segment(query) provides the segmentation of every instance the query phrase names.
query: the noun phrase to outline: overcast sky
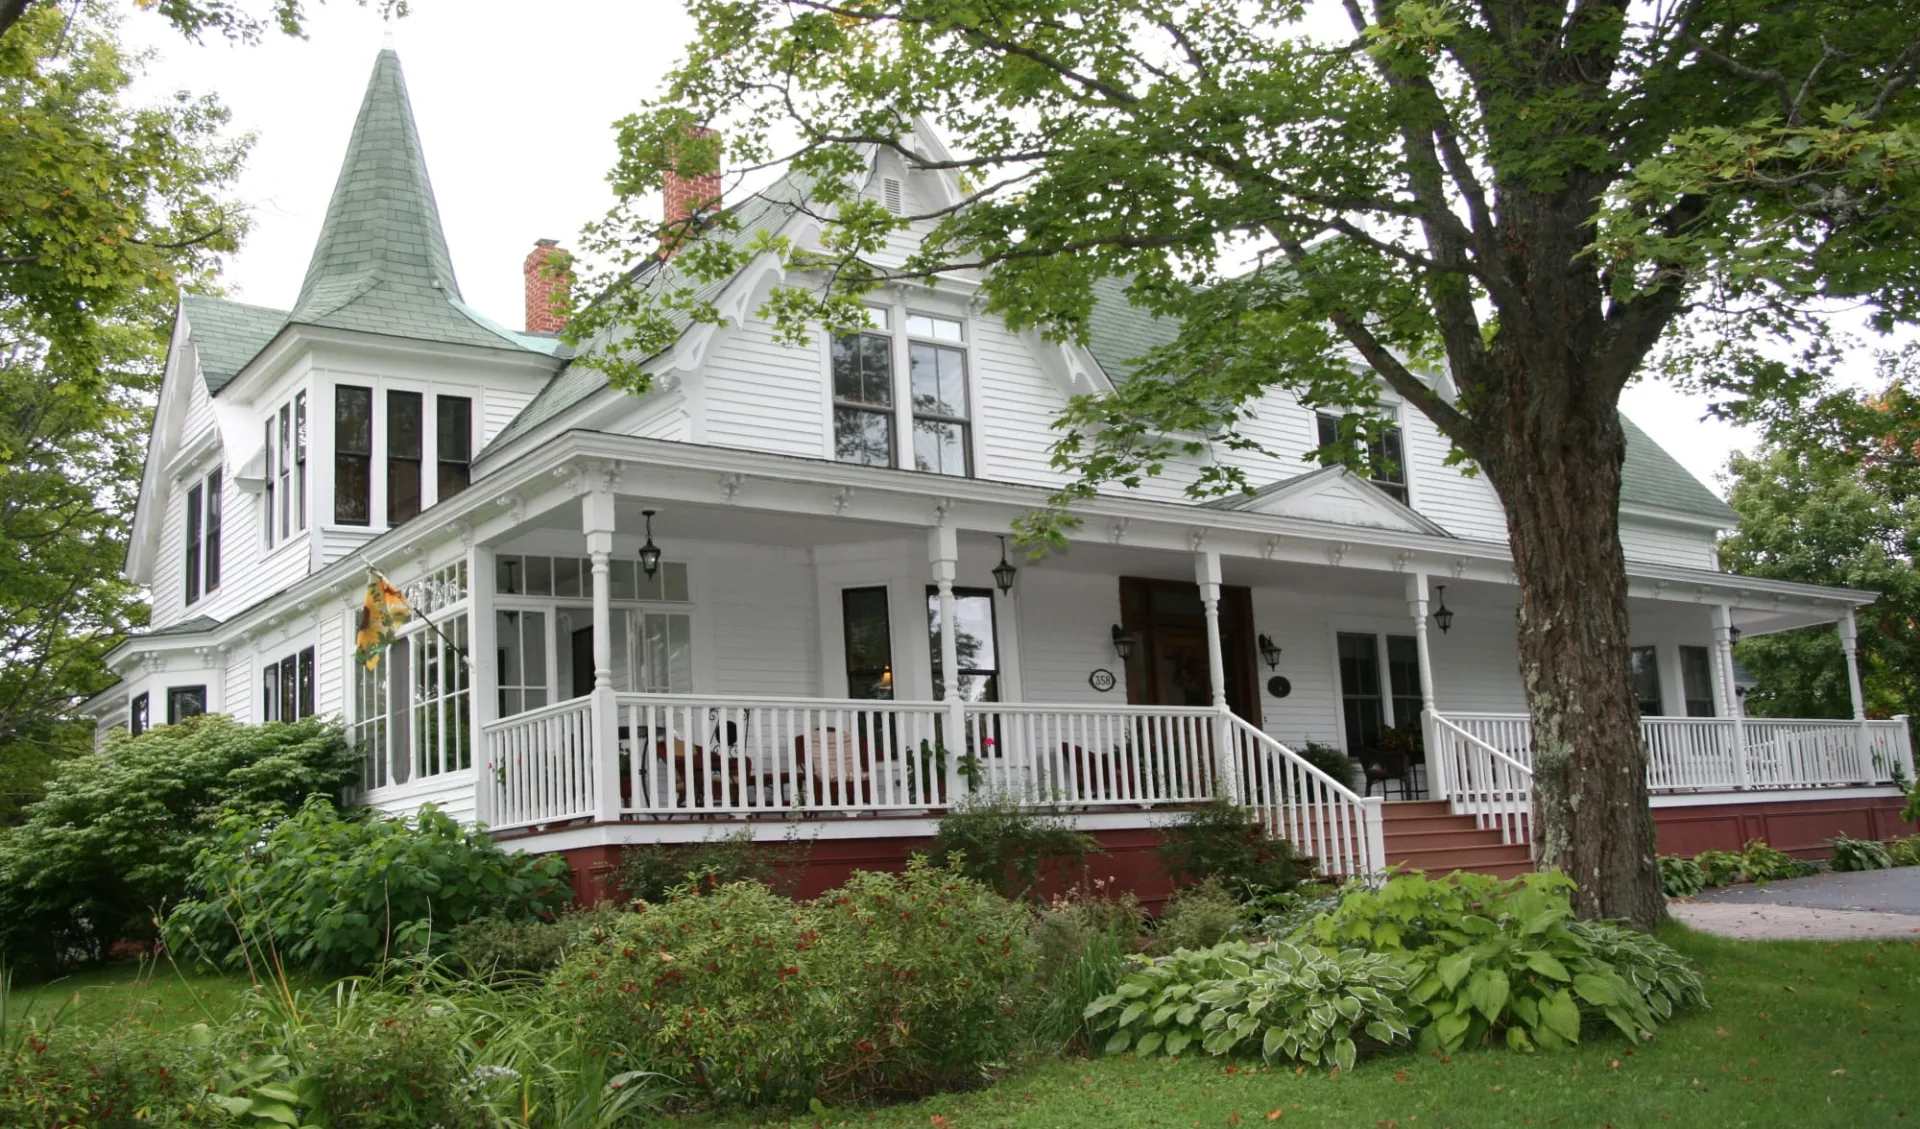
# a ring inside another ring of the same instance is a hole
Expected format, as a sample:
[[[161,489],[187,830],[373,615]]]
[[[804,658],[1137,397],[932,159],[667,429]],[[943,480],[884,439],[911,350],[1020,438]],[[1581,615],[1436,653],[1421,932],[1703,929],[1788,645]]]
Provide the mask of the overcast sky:
[[[536,238],[551,237],[573,246],[583,225],[614,202],[604,179],[614,157],[612,123],[652,93],[692,31],[678,0],[523,0],[411,0],[412,14],[391,27],[401,59],[461,290],[467,302],[506,325],[523,322],[522,263]],[[258,140],[238,191],[253,208],[253,230],[225,276],[232,297],[285,309],[297,295],[362,93],[388,27],[375,13],[343,0],[314,7],[306,41],[275,36],[256,46],[191,45],[153,14],[128,15],[126,38],[160,53],[137,93],[156,100],[177,89],[216,93],[233,112],[235,129],[255,132]],[[1626,392],[1625,411],[1716,492],[1729,453],[1752,439],[1726,425],[1701,419],[1704,403],[1657,382],[1646,382]]]

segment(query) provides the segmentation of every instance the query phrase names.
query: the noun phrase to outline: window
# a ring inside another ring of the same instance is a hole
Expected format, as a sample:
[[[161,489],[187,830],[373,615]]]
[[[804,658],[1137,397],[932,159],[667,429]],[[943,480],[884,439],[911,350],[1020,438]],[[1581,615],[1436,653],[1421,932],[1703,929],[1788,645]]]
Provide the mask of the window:
[[[167,692],[167,723],[171,725],[206,713],[206,687],[202,685],[181,687],[170,687]]]
[[[627,613],[615,610],[612,624],[617,631],[624,617],[627,634],[629,682],[633,691],[651,693],[692,693],[692,675],[691,617],[685,614],[636,611]]]
[[[887,587],[875,587],[844,589],[842,594],[845,661],[849,697],[863,699],[893,699],[894,693],[891,654],[890,623]]]
[[[1657,662],[1656,648],[1650,646],[1631,648],[1629,653],[1631,678],[1641,716],[1659,716],[1663,711],[1661,682]]]
[[[202,578],[201,563],[203,528],[203,487],[197,484],[188,490],[186,503],[185,524],[185,559],[184,566],[185,588],[185,603],[191,605],[200,599],[202,593],[201,584]]]
[[[1690,717],[1716,717],[1709,652],[1706,647],[1682,646],[1679,651],[1686,714]]]
[[[1417,640],[1410,636],[1387,636],[1386,640],[1389,680],[1395,726],[1402,728],[1419,723],[1424,704],[1420,675]]]
[[[411,680],[413,772],[416,776],[431,776],[470,768],[472,751],[468,703],[467,618],[462,614],[439,620],[439,628],[418,631],[402,642],[411,642]],[[394,669],[399,672],[402,664],[397,662]]]
[[[278,413],[277,469],[279,507],[278,511],[279,535],[284,540],[292,533],[293,493],[291,476],[292,470],[293,431],[292,427],[291,404],[281,406]]]
[[[1340,633],[1337,638],[1344,728],[1348,752],[1354,754],[1377,744],[1385,724],[1377,638],[1370,634]]]
[[[264,489],[262,508],[262,528],[266,546],[270,549],[278,542],[276,521],[278,490],[276,472],[275,416],[271,412],[265,422],[263,442],[263,457],[265,462]]]
[[[1367,444],[1367,456],[1364,463],[1356,458],[1348,463],[1356,472],[1369,473],[1369,481],[1403,504],[1409,501],[1404,464],[1402,433],[1398,426],[1389,426]],[[1346,425],[1342,422],[1345,417],[1322,412],[1316,414],[1318,442],[1324,448],[1341,442]]]
[[[305,531],[308,521],[307,461],[307,400],[305,390],[296,394],[293,403],[294,459],[293,490],[294,528]]]
[[[130,735],[138,736],[147,731],[150,726],[150,695],[144,692],[133,697],[130,703],[128,727]]]
[[[218,588],[221,580],[221,548],[222,514],[220,474],[217,470],[188,490],[185,506],[184,603],[191,604]]]
[[[314,715],[314,676],[315,648],[309,647],[275,662],[265,663],[262,668],[263,707],[260,720],[290,722]]]
[[[372,389],[342,385],[336,388],[335,439],[335,522],[342,525],[370,525],[371,518]]]
[[[390,390],[387,395],[387,525],[397,525],[418,515],[422,508],[422,487],[423,397],[421,393]]]
[[[358,663],[353,663],[354,711],[349,733],[355,748],[360,750],[362,758],[362,786],[369,790],[386,787],[390,783],[389,704],[390,664],[385,662],[371,670]]]
[[[584,558],[500,554],[495,561],[495,593],[502,595],[552,596],[584,598],[592,595],[590,559]],[[664,561],[653,576],[647,576],[635,559],[616,557],[609,561],[609,584],[612,600],[684,602],[690,601],[688,565],[684,562]]]
[[[965,349],[937,342],[960,342],[962,327],[958,320],[911,314],[907,319],[909,360],[914,439],[914,466],[917,470],[957,476],[969,475],[968,406]]]
[[[954,588],[956,657],[960,676],[957,696],[966,702],[990,702],[999,700],[996,620],[992,593],[990,589]],[[935,700],[944,700],[944,689],[939,623],[940,609],[937,588],[930,586],[928,590],[928,616],[931,664]]]
[[[437,448],[436,455],[438,468],[436,501],[444,501],[465,489],[470,483],[471,446],[471,398],[436,395]]]
[[[549,692],[547,654],[547,613],[540,611],[501,610],[496,612],[498,715],[504,717],[547,705]]]
[[[892,339],[886,334],[886,311],[870,310],[881,332],[867,332],[836,337],[832,344],[832,363],[835,458],[840,461],[872,466],[891,467],[895,462],[893,439],[894,416]]]

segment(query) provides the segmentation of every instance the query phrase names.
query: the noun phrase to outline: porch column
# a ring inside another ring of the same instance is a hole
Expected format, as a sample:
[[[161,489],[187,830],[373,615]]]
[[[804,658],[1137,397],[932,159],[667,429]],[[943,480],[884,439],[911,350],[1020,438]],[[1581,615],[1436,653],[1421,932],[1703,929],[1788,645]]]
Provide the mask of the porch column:
[[[615,520],[614,494],[607,489],[594,489],[582,498],[583,530],[591,566],[594,685],[591,695],[593,766],[596,783],[596,822],[619,822],[621,809],[617,714],[612,678],[612,642],[610,596],[610,566]]]
[[[1730,724],[1736,788],[1748,788],[1752,782],[1752,767],[1749,762],[1749,751],[1745,740],[1743,720],[1737,694],[1732,653],[1732,622],[1730,605],[1714,605],[1711,614],[1717,664],[1721,672],[1722,700],[1720,704]]]
[[[1217,751],[1217,762],[1226,798],[1236,803],[1239,795],[1237,758],[1233,754],[1225,680],[1224,653],[1219,618],[1219,607],[1221,592],[1221,567],[1218,551],[1206,550],[1195,554],[1195,576],[1204,611],[1208,649],[1211,703],[1217,713],[1214,746]]]
[[[1878,774],[1873,771],[1870,739],[1866,724],[1863,687],[1858,668],[1858,654],[1857,625],[1853,608],[1848,607],[1837,623],[1841,647],[1847,671],[1852,714],[1857,729],[1856,746],[1863,780],[1870,785]]]
[[[1423,749],[1430,751],[1426,758],[1425,771],[1432,779],[1428,781],[1430,798],[1440,798],[1448,795],[1442,767],[1445,758],[1438,756],[1432,721],[1437,711],[1428,625],[1429,613],[1427,573],[1417,572],[1407,578],[1406,587],[1409,610],[1413,620],[1422,703],[1421,729]]]
[[[960,797],[958,759],[967,754],[964,707],[959,694],[956,618],[957,612],[953,589],[957,568],[957,533],[952,527],[942,524],[929,532],[929,556],[938,597],[941,688],[940,700],[946,704],[945,737],[943,743],[948,751],[945,786],[949,803]]]
[[[471,652],[468,658],[470,720],[472,733],[478,745],[474,758],[476,766],[476,821],[489,825],[494,817],[496,783],[494,753],[484,727],[497,719],[499,674],[497,667],[497,627],[494,609],[494,593],[496,582],[496,556],[492,546],[474,544],[469,555],[470,628]]]

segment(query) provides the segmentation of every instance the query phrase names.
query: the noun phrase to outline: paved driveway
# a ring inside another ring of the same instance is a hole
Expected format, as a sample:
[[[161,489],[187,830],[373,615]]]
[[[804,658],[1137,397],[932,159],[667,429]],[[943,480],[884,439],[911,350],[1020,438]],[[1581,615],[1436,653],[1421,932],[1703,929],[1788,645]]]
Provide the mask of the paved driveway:
[[[1904,939],[1920,942],[1920,866],[1878,871],[1832,874],[1769,883],[1763,886],[1745,885],[1711,889],[1691,899],[1670,903],[1672,916],[1694,928],[1730,937],[1758,940],[1809,939]]]

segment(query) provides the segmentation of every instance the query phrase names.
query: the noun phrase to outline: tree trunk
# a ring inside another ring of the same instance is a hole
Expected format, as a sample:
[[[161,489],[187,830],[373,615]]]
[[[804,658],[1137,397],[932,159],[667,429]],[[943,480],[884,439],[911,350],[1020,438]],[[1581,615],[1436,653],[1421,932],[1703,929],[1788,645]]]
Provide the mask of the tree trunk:
[[[1534,769],[1532,832],[1539,868],[1560,870],[1578,883],[1573,905],[1582,918],[1623,918],[1646,930],[1665,919],[1646,781],[1647,761],[1629,669],[1627,588],[1618,513],[1625,436],[1612,401],[1581,404],[1577,381],[1527,382],[1523,378],[1509,416],[1498,428],[1502,449],[1485,467],[1506,511],[1519,588],[1518,657],[1532,721]]]

